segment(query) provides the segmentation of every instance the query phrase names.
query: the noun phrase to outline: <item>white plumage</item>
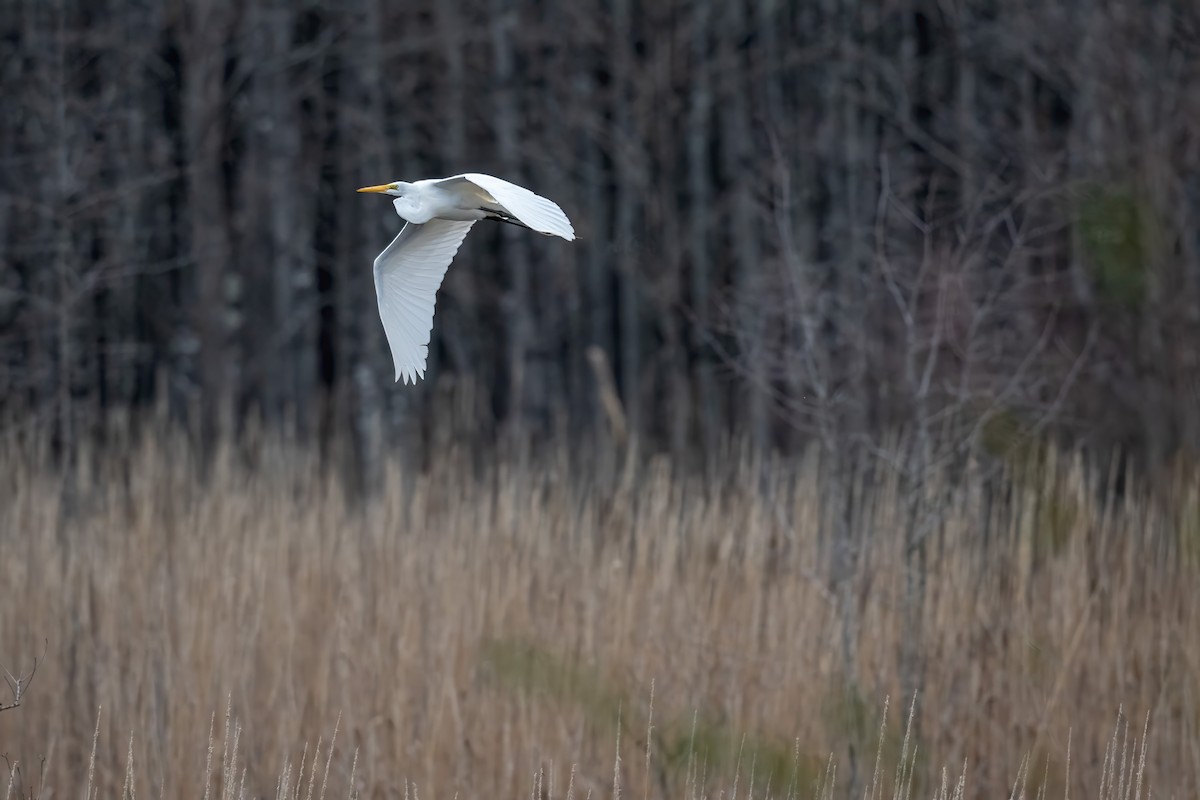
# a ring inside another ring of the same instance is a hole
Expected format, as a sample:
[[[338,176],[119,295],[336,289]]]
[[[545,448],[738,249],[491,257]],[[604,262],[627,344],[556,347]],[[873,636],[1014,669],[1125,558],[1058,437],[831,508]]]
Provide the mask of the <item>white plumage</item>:
[[[575,239],[573,227],[561,208],[553,202],[515,184],[488,175],[469,173],[442,179],[392,183],[361,188],[357,191],[383,193],[394,197],[395,210],[408,223],[374,261],[374,277],[380,315],[395,365],[395,379],[415,383],[418,377],[424,377],[437,291],[448,267],[475,221],[490,219],[511,223],[569,240]]]

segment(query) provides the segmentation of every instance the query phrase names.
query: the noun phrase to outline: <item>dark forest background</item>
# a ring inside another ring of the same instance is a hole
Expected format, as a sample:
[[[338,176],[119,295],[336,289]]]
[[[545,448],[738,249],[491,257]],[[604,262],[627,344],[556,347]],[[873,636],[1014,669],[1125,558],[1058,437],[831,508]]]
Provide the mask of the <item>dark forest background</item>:
[[[450,416],[455,439],[487,444],[509,434],[580,437],[609,426],[673,454],[714,454],[732,432],[762,447],[870,446],[891,430],[918,434],[913,440],[1003,448],[1036,436],[1134,454],[1150,468],[1200,450],[1200,12],[1194,2],[1099,0],[813,2],[366,0],[1,0],[0,12],[0,409],[6,429],[49,429],[65,445],[95,433],[114,410],[158,408],[206,439],[260,420],[312,441],[350,434],[357,458],[388,448],[427,449]],[[370,263],[402,224],[386,201],[353,193],[360,184],[486,171],[528,186],[563,206],[582,239],[569,244],[501,226],[477,226],[439,292],[428,381],[396,386],[375,306]]]

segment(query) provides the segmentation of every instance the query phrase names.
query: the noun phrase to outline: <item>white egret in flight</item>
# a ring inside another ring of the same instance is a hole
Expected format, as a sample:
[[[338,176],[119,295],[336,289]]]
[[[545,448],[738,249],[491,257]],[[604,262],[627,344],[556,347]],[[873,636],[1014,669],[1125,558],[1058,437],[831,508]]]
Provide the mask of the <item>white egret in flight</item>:
[[[374,261],[374,277],[380,315],[393,358],[397,382],[403,376],[406,384],[424,376],[435,304],[435,296],[448,267],[473,223],[487,219],[510,223],[569,240],[575,239],[573,227],[561,208],[553,202],[515,184],[485,174],[469,173],[446,178],[421,180],[413,183],[399,181],[356,190],[392,195],[397,213],[408,223]]]

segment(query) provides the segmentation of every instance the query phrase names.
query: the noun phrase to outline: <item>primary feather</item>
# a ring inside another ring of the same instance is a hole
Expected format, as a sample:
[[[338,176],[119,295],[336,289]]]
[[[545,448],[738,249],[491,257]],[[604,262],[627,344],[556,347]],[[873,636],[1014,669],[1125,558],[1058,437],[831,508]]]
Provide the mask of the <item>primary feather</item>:
[[[481,173],[467,173],[446,180],[446,182],[466,181],[484,191],[486,199],[491,200],[509,214],[534,230],[549,235],[556,235],[568,240],[574,240],[575,236],[573,227],[563,211],[557,204],[525,188],[501,179]]]
[[[393,358],[397,382],[403,377],[405,384],[424,376],[435,304],[435,295],[453,258],[474,222],[434,219],[424,224],[408,223],[374,262],[374,276],[380,315]]]

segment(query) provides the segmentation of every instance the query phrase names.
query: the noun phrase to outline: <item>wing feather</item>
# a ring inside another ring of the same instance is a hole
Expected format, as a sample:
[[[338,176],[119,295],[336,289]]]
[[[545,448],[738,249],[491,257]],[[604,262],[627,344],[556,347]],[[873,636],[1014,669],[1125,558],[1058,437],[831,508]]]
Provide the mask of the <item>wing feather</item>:
[[[408,223],[374,261],[374,275],[379,311],[394,363],[396,381],[403,377],[406,384],[424,377],[437,291],[443,280],[446,271],[474,222],[434,219],[424,224]]]
[[[446,182],[466,180],[483,190],[510,214],[532,229],[545,234],[556,235],[568,240],[575,239],[573,226],[561,208],[553,202],[525,188],[499,178],[479,173],[466,173],[446,180]]]

